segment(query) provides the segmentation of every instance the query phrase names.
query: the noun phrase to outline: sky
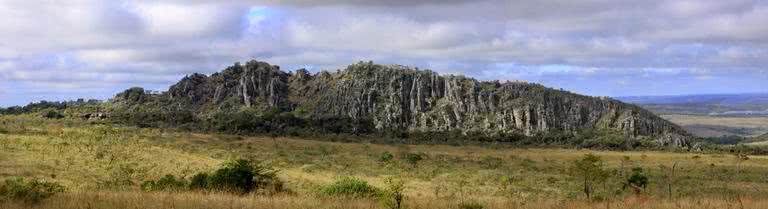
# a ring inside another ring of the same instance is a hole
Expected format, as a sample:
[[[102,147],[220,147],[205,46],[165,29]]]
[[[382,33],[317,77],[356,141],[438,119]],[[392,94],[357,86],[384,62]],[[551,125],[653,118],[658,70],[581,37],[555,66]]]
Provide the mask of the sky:
[[[768,1],[730,0],[582,0],[391,0],[387,1],[367,0],[133,0],[0,0],[0,106],[21,105],[40,100],[70,100],[80,98],[108,99],[118,92],[134,85],[161,92],[187,74],[216,72],[234,63],[254,59],[281,66],[286,71],[304,68],[314,72],[341,69],[354,62],[371,60],[383,64],[398,64],[433,70],[442,74],[461,74],[482,80],[527,81],[595,96],[665,95],[768,92]]]

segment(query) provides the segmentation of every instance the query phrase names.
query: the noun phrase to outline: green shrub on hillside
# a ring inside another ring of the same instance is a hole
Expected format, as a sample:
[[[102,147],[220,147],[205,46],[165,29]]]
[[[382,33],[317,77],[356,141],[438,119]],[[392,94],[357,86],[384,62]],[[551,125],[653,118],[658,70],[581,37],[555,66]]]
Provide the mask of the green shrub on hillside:
[[[414,168],[416,168],[418,164],[418,162],[424,159],[423,155],[422,154],[410,153],[405,153],[401,154],[401,159],[403,160]]]
[[[386,187],[382,192],[380,197],[380,201],[385,208],[395,209],[399,209],[403,208],[403,202],[405,198],[404,190],[405,188],[405,181],[400,178],[386,178],[385,181]]]
[[[257,165],[252,165],[246,160],[239,159],[234,161],[228,162],[224,167],[219,169],[208,177],[208,188],[215,190],[239,193],[248,193],[256,189],[265,187],[272,183],[278,183],[274,172],[264,167]]]
[[[209,175],[206,173],[199,173],[197,174],[196,174],[192,177],[188,186],[190,190],[204,190],[208,188],[209,186],[208,181]]]
[[[48,110],[43,113],[42,117],[50,119],[59,119],[64,118],[64,115],[61,113],[55,110]]]
[[[145,191],[170,191],[197,190],[227,192],[242,194],[253,192],[259,190],[268,193],[284,192],[283,183],[276,176],[275,171],[263,166],[253,164],[246,160],[240,159],[228,162],[221,168],[215,171],[211,174],[202,172],[194,175],[189,181],[182,178],[177,178],[172,175],[167,175],[157,180],[144,181],[140,187]]]
[[[394,155],[387,151],[385,151],[381,153],[378,159],[379,162],[388,162],[394,159]]]
[[[345,197],[356,198],[366,198],[377,197],[381,195],[381,190],[368,184],[367,182],[358,178],[352,177],[341,177],[335,182],[329,185],[323,186],[319,189],[319,194],[325,196]]]
[[[187,181],[182,178],[177,178],[173,175],[170,174],[163,177],[156,181],[151,180],[143,182],[141,186],[142,190],[147,191],[180,191],[186,189],[188,184]]]
[[[504,164],[504,160],[498,157],[490,156],[484,156],[479,162],[481,166],[482,167],[486,169],[496,169],[500,167]]]
[[[15,177],[17,178],[6,179],[4,183],[0,185],[0,199],[6,199],[17,200],[32,203],[36,203],[42,200],[64,191],[65,189],[62,185],[52,182],[48,182],[36,179],[28,181],[20,177]]]
[[[632,169],[632,173],[626,180],[623,184],[623,189],[631,188],[632,190],[635,194],[639,194],[646,188],[649,183],[649,179],[647,175],[643,171],[642,167],[637,167]]]
[[[198,173],[193,177],[189,186],[190,189],[200,189],[230,192],[242,194],[249,193],[258,190],[263,190],[269,193],[284,192],[283,183],[276,177],[276,171],[260,165],[253,164],[246,160],[239,159],[227,163],[221,168],[211,174],[203,173]]]
[[[584,129],[574,136],[573,142],[580,147],[587,148],[600,149],[623,150],[627,150],[639,148],[650,148],[656,146],[655,142],[646,138],[636,139],[627,136],[619,131],[606,129]]]
[[[310,118],[304,118],[296,116],[293,112],[281,112],[275,109],[263,111],[250,108],[236,111],[228,110],[220,110],[213,113],[211,118],[205,120],[205,125],[210,130],[224,133],[241,134],[260,134],[291,135],[293,136],[302,135],[345,134],[371,134],[374,130],[372,121],[368,119],[354,119],[345,117],[333,116],[322,116]]]

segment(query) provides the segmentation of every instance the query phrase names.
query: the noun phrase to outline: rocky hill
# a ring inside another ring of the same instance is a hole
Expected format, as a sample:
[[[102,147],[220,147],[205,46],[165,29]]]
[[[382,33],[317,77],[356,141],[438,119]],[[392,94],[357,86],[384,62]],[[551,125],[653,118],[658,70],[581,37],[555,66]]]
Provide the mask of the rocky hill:
[[[145,94],[139,90],[129,90],[117,95],[113,102],[128,106],[147,103],[152,98],[163,101],[162,106],[193,110],[195,117],[208,117],[211,112],[224,109],[250,109],[261,111],[289,112],[304,118],[318,118],[330,116],[358,121],[369,121],[376,131],[398,130],[408,132],[459,131],[466,133],[483,133],[488,134],[511,133],[529,136],[549,132],[575,132],[586,129],[605,129],[620,132],[629,137],[651,136],[661,145],[688,146],[690,135],[677,126],[641,108],[609,98],[584,96],[525,82],[480,81],[462,76],[440,75],[432,71],[415,69],[396,65],[380,65],[369,62],[359,62],[337,72],[323,72],[312,74],[302,68],[291,72],[280,71],[280,67],[257,61],[250,61],[243,65],[238,63],[212,75],[194,74],[185,77],[166,92],[155,94]]]

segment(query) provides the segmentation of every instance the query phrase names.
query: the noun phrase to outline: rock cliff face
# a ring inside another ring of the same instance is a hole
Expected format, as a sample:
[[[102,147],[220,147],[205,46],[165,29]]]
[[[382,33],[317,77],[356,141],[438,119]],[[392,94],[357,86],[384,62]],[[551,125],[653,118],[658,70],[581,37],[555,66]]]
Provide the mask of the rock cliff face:
[[[281,71],[278,66],[256,61],[249,61],[244,65],[236,64],[210,76],[195,74],[186,77],[161,95],[177,103],[201,110],[226,106],[236,106],[297,112],[306,117],[337,116],[359,119],[370,119],[377,130],[426,131],[445,131],[458,130],[467,132],[536,134],[540,132],[557,131],[569,132],[592,128],[602,128],[620,131],[630,136],[655,136],[660,144],[682,146],[687,146],[690,135],[677,126],[639,107],[608,98],[583,96],[538,85],[520,82],[486,82],[460,76],[440,75],[431,71],[414,69],[393,65],[378,65],[370,63],[357,63],[337,72],[323,72],[312,74],[302,69],[289,73]]]

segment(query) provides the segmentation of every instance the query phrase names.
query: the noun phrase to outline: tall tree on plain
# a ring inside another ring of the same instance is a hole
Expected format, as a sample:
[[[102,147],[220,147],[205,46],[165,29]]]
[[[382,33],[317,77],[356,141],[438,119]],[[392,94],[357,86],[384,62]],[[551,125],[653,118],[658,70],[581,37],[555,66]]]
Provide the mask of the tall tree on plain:
[[[670,167],[669,167],[662,165],[659,166],[661,170],[666,181],[667,187],[668,198],[672,199],[673,193],[673,185],[675,182],[675,171],[678,164],[678,162],[674,162],[672,166]]]
[[[570,175],[582,181],[583,187],[583,191],[588,199],[589,199],[594,192],[594,183],[597,182],[603,181],[609,177],[609,173],[604,167],[604,162],[600,157],[590,153],[591,154],[587,154],[582,158],[573,162],[569,170]]]

